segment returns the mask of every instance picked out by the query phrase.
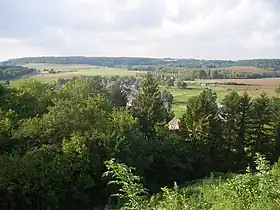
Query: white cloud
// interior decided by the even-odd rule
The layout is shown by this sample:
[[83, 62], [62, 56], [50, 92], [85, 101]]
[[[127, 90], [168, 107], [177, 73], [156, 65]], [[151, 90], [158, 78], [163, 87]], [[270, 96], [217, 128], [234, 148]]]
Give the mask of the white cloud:
[[42, 54], [42, 52], [40, 48], [34, 47], [28, 45], [22, 41], [18, 39], [14, 39], [10, 38], [0, 37], [0, 49], [1, 47], [0, 54], [0, 61], [8, 59], [12, 57], [14, 58], [23, 56], [31, 56], [37, 54]]
[[170, 57], [232, 59], [237, 59], [258, 57], [280, 57], [280, 24], [280, 3], [276, 0], [190, 0], [76, 0], [62, 0], [58, 1], [28, 0], [21, 2], [14, 0], [0, 2], [0, 60], [15, 56], [62, 55], [113, 56], [135, 56]]

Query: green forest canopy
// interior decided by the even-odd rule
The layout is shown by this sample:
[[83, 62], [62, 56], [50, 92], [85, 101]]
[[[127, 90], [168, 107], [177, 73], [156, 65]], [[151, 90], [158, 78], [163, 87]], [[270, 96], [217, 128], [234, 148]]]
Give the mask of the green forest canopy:
[[[226, 96], [218, 107], [216, 94], [209, 89], [205, 89], [198, 95], [189, 99], [180, 122], [179, 132], [168, 131], [168, 122], [173, 116], [170, 106], [166, 104], [169, 94], [161, 92], [154, 77], [149, 73], [143, 80], [135, 104], [131, 107], [126, 107], [126, 94], [121, 89], [122, 78], [111, 78], [112, 83], [108, 84], [101, 77], [83, 78], [75, 78], [68, 81], [58, 90], [53, 84], [44, 84], [34, 80], [22, 80], [9, 86], [0, 86], [0, 206], [2, 210], [25, 209], [43, 210], [48, 209], [106, 209], [145, 209], [204, 209], [276, 209], [280, 208], [279, 163], [271, 169], [271, 165], [280, 158], [280, 98], [270, 98], [264, 93], [252, 100], [247, 93], [240, 95], [234, 92]], [[223, 178], [210, 185], [194, 186], [181, 190], [177, 187], [219, 172]], [[229, 173], [246, 173], [245, 175], [230, 175]], [[172, 190], [165, 188], [174, 186], [174, 181], [178, 184]], [[117, 197], [110, 196], [117, 193]], [[130, 167], [136, 168], [134, 172]]]

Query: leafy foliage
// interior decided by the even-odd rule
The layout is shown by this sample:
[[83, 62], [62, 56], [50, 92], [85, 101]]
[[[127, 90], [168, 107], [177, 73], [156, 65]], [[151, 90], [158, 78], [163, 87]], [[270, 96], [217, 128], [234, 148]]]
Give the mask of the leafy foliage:
[[27, 68], [19, 66], [18, 66], [0, 65], [0, 80], [8, 80], [18, 78], [25, 75], [31, 74], [36, 72], [36, 70], [31, 68]]
[[[156, 77], [149, 73], [143, 80], [138, 90], [138, 79], [113, 77], [107, 80], [101, 77], [83, 78], [76, 78], [60, 81], [59, 86], [54, 84], [43, 84], [33, 80], [21, 80], [8, 86], [0, 86], [0, 208], [5, 209], [121, 209], [274, 209], [279, 208], [279, 164], [270, 165], [279, 159], [280, 137], [280, 98], [270, 98], [263, 94], [252, 100], [247, 93], [240, 95], [232, 91], [219, 105], [216, 94], [208, 88], [188, 101], [184, 114], [179, 123], [180, 131], [169, 131], [168, 122], [175, 116], [171, 112], [173, 97], [168, 91], [161, 92]], [[126, 106], [127, 97], [133, 95], [137, 98], [132, 107]], [[221, 178], [213, 177], [206, 179], [211, 174], [224, 174]], [[250, 166], [250, 171], [246, 173], [246, 166]], [[117, 194], [117, 198], [110, 195]], [[257, 155], [257, 161], [253, 158]]]
[[147, 194], [147, 190], [144, 187], [140, 182], [140, 177], [135, 175], [132, 173], [133, 169], [134, 168], [128, 167], [124, 164], [114, 162], [114, 159], [109, 160], [111, 161], [106, 161], [105, 164], [108, 170], [108, 171], [105, 172], [103, 176], [110, 177], [112, 178], [112, 181], [109, 181], [108, 184], [113, 184], [121, 186], [120, 190], [119, 188], [119, 193], [111, 195], [116, 196], [123, 200], [123, 207], [120, 209], [142, 209], [146, 205], [144, 201], [145, 201], [145, 195]]

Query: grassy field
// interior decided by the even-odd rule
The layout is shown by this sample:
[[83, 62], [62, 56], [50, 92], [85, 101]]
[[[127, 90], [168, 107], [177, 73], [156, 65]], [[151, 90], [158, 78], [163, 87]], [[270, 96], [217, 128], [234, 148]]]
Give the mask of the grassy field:
[[24, 67], [33, 68], [41, 70], [48, 69], [59, 69], [63, 70], [76, 69], [89, 69], [96, 68], [96, 67], [92, 65], [82, 64], [56, 64], [38, 63], [32, 63], [30, 64], [26, 64], [22, 66]]
[[[117, 68], [108, 68], [98, 67], [90, 65], [77, 64], [73, 65], [55, 64], [27, 64], [29, 65], [25, 65], [25, 67], [35, 68], [39, 70], [39, 74], [32, 76], [34, 78], [40, 81], [48, 81], [55, 80], [59, 78], [68, 78], [76, 76], [117, 76], [115, 75], [122, 76], [134, 76], [138, 73], [139, 74], [146, 74], [146, 72], [142, 71], [129, 71], [125, 69]], [[50, 73], [46, 71], [43, 71], [46, 69], [48, 70], [53, 69], [54, 71], [58, 71], [58, 73]]]
[[[55, 81], [59, 78], [69, 78], [77, 76], [115, 76], [117, 75], [121, 77], [126, 76], [136, 76], [136, 74], [146, 74], [146, 72], [144, 71], [129, 71], [125, 69], [117, 68], [107, 68], [97, 67], [89, 65], [64, 65], [54, 64], [56, 65], [50, 64], [29, 64], [23, 66], [27, 67], [34, 68], [38, 70], [38, 73], [28, 77], [28, 78], [32, 78], [44, 83], [47, 83]], [[48, 71], [44, 71], [45, 69], [50, 70], [52, 69], [59, 73], [49, 73]], [[6, 82], [0, 80], [0, 83]]]
[[[174, 97], [173, 110], [176, 116], [181, 116], [183, 111], [185, 110], [186, 105], [187, 101], [190, 97], [199, 95], [202, 90], [206, 88], [200, 85], [202, 84], [210, 84], [206, 87], [211, 89], [217, 93], [217, 97], [218, 103], [222, 101], [224, 97], [232, 91], [235, 91], [241, 94], [246, 91], [253, 98], [258, 97], [263, 91], [267, 93], [269, 97], [276, 96], [275, 89], [279, 86], [280, 82], [280, 78], [270, 78], [268, 79], [239, 79], [217, 80], [200, 80], [192, 81], [188, 83], [188, 89], [169, 88], [165, 88], [171, 92]], [[213, 83], [218, 83], [233, 82], [238, 83], [244, 85], [232, 85], [216, 84], [214, 87]]]

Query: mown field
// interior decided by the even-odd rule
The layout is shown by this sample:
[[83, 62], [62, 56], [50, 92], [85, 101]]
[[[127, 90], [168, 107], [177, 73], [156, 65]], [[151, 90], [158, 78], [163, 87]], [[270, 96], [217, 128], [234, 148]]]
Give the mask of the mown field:
[[[98, 67], [90, 65], [77, 64], [73, 65], [57, 64], [29, 64], [24, 66], [39, 69], [39, 74], [31, 76], [37, 80], [44, 82], [54, 81], [58, 79], [59, 78], [70, 78], [76, 76], [117, 76], [115, 75], [122, 76], [134, 76], [137, 74], [144, 74], [147, 72], [141, 71], [128, 71], [127, 69], [117, 68], [108, 68]], [[50, 73], [45, 70], [51, 70], [51, 69], [57, 72], [58, 73]]]
[[[210, 88], [217, 93], [217, 99], [220, 103], [226, 95], [232, 91], [235, 91], [241, 94], [246, 91], [253, 98], [258, 97], [263, 91], [267, 93], [267, 95], [271, 97], [274, 96], [278, 96], [274, 90], [279, 86], [280, 82], [280, 78], [267, 78], [265, 79], [226, 79], [220, 80], [203, 80], [189, 81], [187, 89], [169, 88], [165, 88], [171, 92], [174, 97], [173, 110], [177, 116], [181, 116], [182, 113], [185, 109], [187, 101], [190, 97], [198, 95], [202, 90], [206, 88]], [[235, 85], [213, 84], [216, 83], [228, 83], [231, 82], [237, 83], [240, 85]], [[201, 84], [208, 84], [208, 87], [201, 86]]]

